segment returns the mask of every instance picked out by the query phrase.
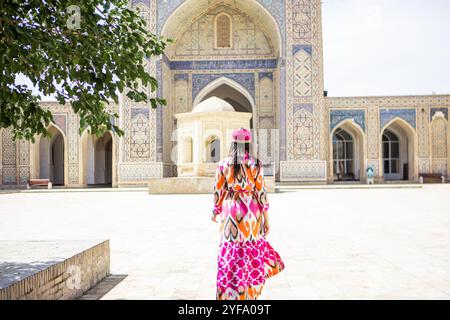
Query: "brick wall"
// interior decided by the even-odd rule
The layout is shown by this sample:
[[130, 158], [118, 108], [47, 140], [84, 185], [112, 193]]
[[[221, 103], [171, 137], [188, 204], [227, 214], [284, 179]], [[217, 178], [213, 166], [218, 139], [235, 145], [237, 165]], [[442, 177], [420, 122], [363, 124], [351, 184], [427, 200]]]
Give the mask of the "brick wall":
[[96, 284], [110, 274], [110, 254], [109, 239], [84, 251], [70, 258], [55, 264], [47, 268], [9, 286], [0, 290], [0, 300], [27, 300], [31, 299], [44, 300], [51, 300], [60, 299], [65, 300], [77, 298]]

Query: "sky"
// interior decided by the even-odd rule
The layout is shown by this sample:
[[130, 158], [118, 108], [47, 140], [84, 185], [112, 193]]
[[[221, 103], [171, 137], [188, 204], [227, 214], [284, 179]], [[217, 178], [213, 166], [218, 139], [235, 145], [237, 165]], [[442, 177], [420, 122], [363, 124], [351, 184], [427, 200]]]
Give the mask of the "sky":
[[[325, 90], [329, 91], [329, 96], [357, 96], [408, 95], [450, 94], [450, 0], [323, 0], [323, 25]], [[23, 77], [19, 77], [19, 83], [29, 83]], [[53, 99], [46, 97], [45, 100]]]
[[323, 0], [324, 71], [325, 79], [325, 90], [329, 90], [329, 96], [401, 95], [450, 94], [450, 0]]

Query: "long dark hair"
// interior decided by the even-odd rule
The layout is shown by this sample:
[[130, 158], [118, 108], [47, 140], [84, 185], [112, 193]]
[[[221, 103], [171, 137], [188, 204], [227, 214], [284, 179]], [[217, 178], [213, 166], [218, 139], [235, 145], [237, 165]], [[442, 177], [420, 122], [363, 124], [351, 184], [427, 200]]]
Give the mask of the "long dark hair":
[[230, 147], [229, 156], [231, 159], [233, 166], [233, 174], [235, 175], [242, 172], [240, 171], [245, 163], [244, 160], [246, 155], [250, 158], [256, 159], [255, 160], [256, 166], [259, 168], [261, 164], [260, 160], [256, 158], [253, 157], [251, 153], [251, 144], [247, 142], [245, 143], [236, 142], [232, 142]]

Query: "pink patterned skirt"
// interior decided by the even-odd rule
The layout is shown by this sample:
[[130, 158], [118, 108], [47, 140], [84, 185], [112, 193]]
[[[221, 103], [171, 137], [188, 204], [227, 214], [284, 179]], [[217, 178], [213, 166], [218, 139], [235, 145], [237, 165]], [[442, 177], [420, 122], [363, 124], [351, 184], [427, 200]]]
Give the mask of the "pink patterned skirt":
[[217, 294], [216, 298], [219, 300], [256, 300], [259, 296], [267, 279], [281, 272], [284, 268], [284, 264], [279, 255], [263, 236], [257, 240], [252, 241], [234, 242], [222, 242], [219, 248], [218, 261], [217, 288]]

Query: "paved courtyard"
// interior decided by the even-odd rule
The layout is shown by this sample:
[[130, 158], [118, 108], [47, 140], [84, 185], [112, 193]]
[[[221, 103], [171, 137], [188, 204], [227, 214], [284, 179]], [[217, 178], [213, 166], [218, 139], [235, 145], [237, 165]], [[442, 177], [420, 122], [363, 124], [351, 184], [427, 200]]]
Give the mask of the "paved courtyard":
[[[426, 186], [420, 189], [323, 189], [271, 194], [272, 233], [268, 239], [286, 262], [286, 271], [269, 281], [261, 298], [278, 299], [450, 299], [450, 185], [440, 186]], [[142, 191], [116, 192], [87, 191], [83, 192], [61, 192], [0, 194], [0, 240], [75, 239], [111, 239], [111, 272], [116, 275], [128, 275], [123, 281], [106, 295], [103, 299], [213, 299], [215, 295], [215, 275], [218, 226], [209, 221], [212, 196], [151, 196]]]

